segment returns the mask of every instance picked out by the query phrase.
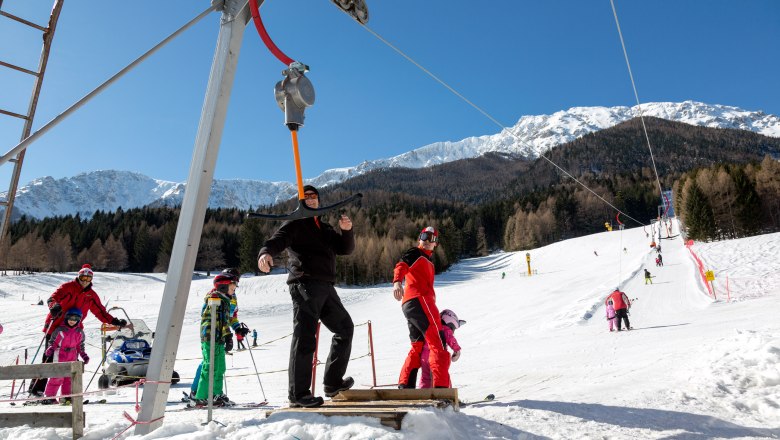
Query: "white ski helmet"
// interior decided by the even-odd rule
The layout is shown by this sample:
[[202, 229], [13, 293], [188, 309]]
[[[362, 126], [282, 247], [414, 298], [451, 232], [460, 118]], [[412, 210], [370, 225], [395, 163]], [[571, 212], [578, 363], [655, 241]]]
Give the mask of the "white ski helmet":
[[448, 326], [453, 330], [457, 329], [461, 326], [466, 323], [466, 321], [458, 319], [457, 315], [451, 309], [446, 309], [441, 312], [441, 318], [443, 323]]

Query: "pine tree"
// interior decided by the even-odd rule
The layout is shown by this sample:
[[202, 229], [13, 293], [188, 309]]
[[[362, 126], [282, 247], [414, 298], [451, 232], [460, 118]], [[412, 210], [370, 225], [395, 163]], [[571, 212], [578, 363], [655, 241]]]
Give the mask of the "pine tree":
[[177, 221], [168, 221], [162, 229], [161, 243], [158, 250], [156, 264], [154, 268], [154, 272], [165, 272], [167, 273], [177, 228]]
[[133, 253], [131, 266], [135, 271], [142, 272], [149, 272], [154, 270], [157, 260], [157, 256], [159, 252], [161, 237], [161, 232], [155, 229], [148, 227], [144, 222], [138, 230], [133, 243]]
[[244, 221], [239, 230], [239, 249], [240, 271], [243, 273], [251, 272], [257, 274], [258, 272], [257, 262], [258, 256], [257, 254], [263, 243], [263, 237], [260, 231], [259, 219], [248, 219]]
[[711, 240], [715, 235], [715, 224], [712, 210], [704, 194], [699, 187], [695, 180], [691, 180], [691, 184], [689, 187], [685, 205], [686, 215], [686, 224], [688, 237], [695, 240]]
[[207, 276], [210, 276], [210, 272], [214, 269], [225, 266], [225, 261], [224, 254], [222, 250], [222, 241], [217, 237], [206, 237], [201, 239], [196, 262], [195, 268], [207, 272]]
[[69, 236], [58, 233], [53, 234], [46, 244], [46, 253], [47, 261], [46, 265], [47, 269], [58, 272], [63, 272], [69, 270], [73, 265], [73, 253], [71, 247], [71, 241]]
[[732, 169], [731, 175], [734, 182], [736, 197], [734, 209], [737, 226], [737, 232], [739, 236], [751, 235], [760, 230], [761, 226], [760, 215], [762, 211], [761, 200], [756, 191], [755, 186], [750, 180], [742, 168], [737, 166]]
[[128, 268], [128, 254], [121, 242], [115, 238], [112, 233], [107, 239], [104, 245], [99, 259], [103, 262], [105, 271], [118, 272]]

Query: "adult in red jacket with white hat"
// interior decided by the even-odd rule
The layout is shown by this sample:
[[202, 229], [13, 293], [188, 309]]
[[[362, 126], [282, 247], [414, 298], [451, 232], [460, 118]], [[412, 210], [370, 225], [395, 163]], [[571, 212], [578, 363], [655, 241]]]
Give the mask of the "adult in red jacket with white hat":
[[[92, 288], [92, 281], [94, 273], [89, 264], [84, 264], [80, 270], [76, 279], [62, 284], [57, 289], [47, 301], [49, 310], [43, 330], [45, 332], [46, 348], [50, 345], [52, 333], [64, 322], [65, 317], [63, 312], [75, 308], [82, 310], [82, 318], [78, 325], [83, 329], [83, 322], [91, 311], [101, 322], [122, 327], [128, 324], [126, 320], [114, 317], [107, 312], [98, 295]], [[46, 386], [46, 377], [32, 382], [29, 391], [31, 395], [42, 396]], [[41, 363], [52, 363], [51, 357], [44, 355]]]
[[631, 329], [628, 317], [628, 310], [631, 305], [630, 301], [626, 294], [618, 289], [616, 289], [606, 298], [605, 303], [606, 306], [611, 299], [615, 310], [615, 316], [617, 323], [617, 331], [621, 331], [621, 320], [625, 320], [626, 329], [631, 331]]
[[[435, 300], [435, 292], [433, 287], [435, 270], [432, 258], [433, 251], [438, 244], [438, 233], [434, 228], [429, 226], [420, 233], [418, 246], [407, 250], [395, 267], [393, 281], [393, 293], [396, 300], [402, 301], [402, 310], [407, 320], [409, 335], [412, 347], [408, 354], [401, 371], [398, 384], [398, 388], [415, 388], [417, 374], [420, 367], [423, 347], [427, 342], [430, 352], [429, 357], [430, 367], [433, 378], [433, 386], [446, 388], [450, 386], [449, 368], [450, 357], [444, 346], [440, 332], [441, 328], [441, 319]], [[403, 284], [404, 280], [406, 284], [405, 290]]]

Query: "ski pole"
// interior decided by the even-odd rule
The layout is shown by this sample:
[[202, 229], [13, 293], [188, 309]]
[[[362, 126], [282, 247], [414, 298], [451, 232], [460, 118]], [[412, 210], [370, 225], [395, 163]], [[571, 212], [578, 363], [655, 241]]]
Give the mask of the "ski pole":
[[[34, 364], [36, 358], [46, 338], [46, 334], [44, 334], [34, 355], [30, 364]], [[35, 378], [35, 379], [31, 381], [30, 389], [32, 390], [38, 382], [39, 378]], [[17, 397], [20, 390], [21, 392], [22, 387], [20, 387], [17, 391]], [[42, 362], [43, 364], [43, 359]]]
[[36, 358], [46, 338], [46, 334], [44, 334], [34, 355], [30, 363], [30, 364], [34, 364]]
[[210, 312], [211, 323], [210, 328], [209, 366], [208, 377], [208, 411], [206, 425], [212, 421], [213, 409], [214, 376], [214, 366], [216, 323], [216, 315], [218, 306], [220, 306], [220, 300], [216, 293], [213, 293], [207, 302]]
[[[15, 378], [12, 382], [11, 391], [11, 396], [15, 395], [14, 394], [15, 388], [15, 383], [16, 379]], [[16, 365], [20, 364], [19, 363], [19, 356], [17, 355], [16, 361]], [[21, 389], [21, 385], [20, 383], [20, 387]]]
[[[24, 365], [27, 365], [28, 355], [28, 350], [26, 347], [24, 350]], [[26, 384], [26, 379], [23, 379], [20, 385], [19, 390], [20, 390], [24, 388]], [[20, 391], [16, 391], [18, 396], [18, 392]], [[16, 397], [11, 396], [14, 398]]]
[[103, 353], [102, 359], [101, 362], [96, 369], [87, 385], [84, 389], [84, 394], [87, 391], [98, 371], [102, 368], [106, 361], [108, 352], [110, 351], [116, 339], [114, 339], [116, 338], [112, 339], [108, 347]]
[[250, 347], [249, 351], [256, 374], [263, 396], [263, 400], [267, 403], [266, 395], [265, 397], [264, 391], [259, 375], [254, 358], [252, 352], [253, 351]]

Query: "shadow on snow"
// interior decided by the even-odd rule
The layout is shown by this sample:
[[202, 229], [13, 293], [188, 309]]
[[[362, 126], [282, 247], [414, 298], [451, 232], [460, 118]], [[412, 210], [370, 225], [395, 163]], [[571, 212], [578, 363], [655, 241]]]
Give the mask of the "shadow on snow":
[[554, 412], [600, 423], [628, 428], [641, 429], [650, 429], [656, 431], [686, 431], [681, 433], [672, 434], [666, 439], [708, 439], [713, 437], [732, 438], [749, 437], [754, 436], [772, 438], [780, 437], [780, 428], [759, 428], [742, 426], [710, 416], [674, 411], [645, 408], [634, 408], [610, 406], [598, 404], [527, 400], [518, 400], [501, 406], [517, 406], [529, 409], [534, 409]]

